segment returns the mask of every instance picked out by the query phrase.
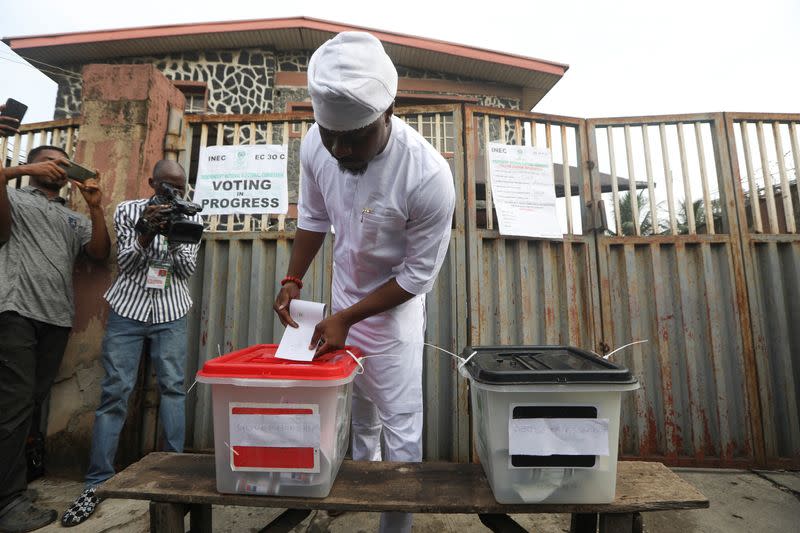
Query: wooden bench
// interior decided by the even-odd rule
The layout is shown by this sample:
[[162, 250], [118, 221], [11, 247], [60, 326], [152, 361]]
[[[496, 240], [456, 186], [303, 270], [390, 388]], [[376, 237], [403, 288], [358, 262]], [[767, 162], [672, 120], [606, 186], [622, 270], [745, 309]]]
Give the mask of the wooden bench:
[[160, 533], [184, 532], [184, 515], [190, 512], [191, 533], [211, 532], [212, 505], [229, 505], [288, 509], [260, 531], [288, 532], [314, 510], [370, 512], [396, 511], [418, 513], [439, 513], [476, 514], [489, 529], [496, 532], [518, 532], [526, 531], [509, 517], [507, 513], [572, 513], [572, 533], [596, 532], [599, 524], [601, 533], [642, 532], [641, 512], [663, 510], [708, 508], [709, 502], [700, 492], [660, 463], [644, 462], [619, 462], [615, 502], [608, 504], [529, 504], [509, 505], [496, 502], [480, 465], [437, 462], [407, 463], [344, 461], [329, 496], [323, 499], [221, 494], [216, 491], [214, 456], [202, 454], [151, 453], [103, 484], [97, 494], [105, 498], [150, 500], [150, 531]]

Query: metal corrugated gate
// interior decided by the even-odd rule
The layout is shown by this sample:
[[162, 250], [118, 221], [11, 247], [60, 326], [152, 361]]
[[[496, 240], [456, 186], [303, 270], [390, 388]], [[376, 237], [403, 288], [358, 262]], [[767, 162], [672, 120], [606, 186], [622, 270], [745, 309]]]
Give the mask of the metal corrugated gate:
[[800, 463], [800, 327], [800, 236], [797, 232], [800, 222], [800, 132], [800, 115], [748, 114], [724, 114], [730, 151], [736, 206], [740, 220], [741, 238], [752, 321], [755, 361], [758, 377], [756, 401], [760, 399], [762, 416], [765, 462], [772, 465], [797, 467]]
[[[614, 223], [610, 231], [598, 234], [598, 259], [604, 340], [609, 346], [619, 346], [636, 339], [650, 339], [615, 355], [615, 360], [634, 370], [643, 388], [624, 398], [621, 443], [622, 455], [657, 458], [674, 464], [715, 465], [753, 464], [758, 450], [758, 405], [751, 402], [755, 381], [746, 294], [722, 114], [588, 120], [588, 136], [598, 163], [593, 170], [595, 201], [611, 207]], [[615, 184], [610, 193], [602, 193], [600, 173], [607, 171], [614, 182], [621, 169], [628, 176], [629, 190], [621, 192]]]
[[[800, 464], [798, 411], [800, 370], [796, 355], [800, 340], [792, 326], [798, 317], [800, 242], [795, 231], [800, 198], [793, 204], [782, 191], [778, 202], [763, 195], [754, 203], [749, 192], [772, 182], [770, 171], [753, 180], [747, 137], [732, 131], [756, 129], [763, 168], [768, 162], [767, 149], [791, 146], [787, 156], [797, 166], [797, 116], [731, 115], [714, 114], [587, 120], [490, 108], [445, 105], [398, 110], [398, 114], [430, 140], [452, 164], [458, 199], [450, 249], [437, 284], [428, 297], [428, 341], [456, 353], [469, 344], [572, 344], [602, 353], [636, 339], [650, 339], [613, 356], [634, 370], [644, 387], [625, 399], [621, 450], [624, 456], [655, 458], [674, 464], [711, 465]], [[190, 353], [198, 354], [189, 371], [221, 352], [279, 339], [282, 330], [272, 314], [271, 305], [288, 262], [293, 232], [293, 214], [280, 217], [225, 217], [211, 220], [193, 289], [197, 302], [191, 316]], [[562, 241], [500, 236], [497, 227], [485, 154], [486, 142], [546, 146], [553, 152]], [[452, 359], [429, 350], [425, 360], [425, 458], [469, 461], [471, 450], [467, 383], [456, 375]], [[309, 114], [274, 115], [190, 117], [194, 139], [185, 154], [184, 164], [191, 167], [198, 145], [271, 142], [288, 144], [290, 185], [295, 195], [300, 178], [296, 152], [312, 118]], [[210, 392], [202, 386], [190, 399], [190, 445], [196, 448], [211, 446]], [[314, 299], [330, 300], [330, 242], [306, 279]], [[778, 166], [775, 183], [796, 196], [797, 180], [790, 182], [788, 167]], [[764, 141], [761, 123], [777, 124], [780, 135]]]
[[[595, 274], [597, 270], [593, 233], [587, 228], [591, 215], [588, 205], [591, 195], [584, 157], [587, 153], [583, 133], [583, 120], [487, 108], [467, 107], [465, 113], [467, 148], [467, 194], [466, 198], [470, 316], [470, 343], [474, 345], [505, 344], [568, 344], [593, 350], [599, 337], [599, 317]], [[552, 150], [560, 189], [561, 220], [564, 231], [564, 240], [527, 239], [500, 235], [492, 198], [491, 178], [486, 154], [488, 142], [533, 146], [545, 146]]]

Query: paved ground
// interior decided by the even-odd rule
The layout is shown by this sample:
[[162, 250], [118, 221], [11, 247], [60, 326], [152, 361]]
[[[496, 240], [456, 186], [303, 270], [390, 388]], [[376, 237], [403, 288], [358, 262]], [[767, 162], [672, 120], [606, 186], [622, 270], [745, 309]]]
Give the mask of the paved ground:
[[[800, 472], [756, 472], [728, 470], [675, 469], [679, 475], [694, 485], [711, 500], [711, 508], [706, 510], [659, 512], [645, 514], [645, 528], [646, 532], [681, 533], [795, 533], [800, 531]], [[144, 533], [150, 528], [147, 502], [128, 500], [108, 500], [101, 505], [93, 517], [84, 524], [71, 529], [71, 533], [101, 533], [105, 532]], [[322, 513], [315, 513], [296, 529], [295, 533], [320, 533], [328, 531], [335, 533], [369, 533], [377, 530], [378, 515], [373, 513], [349, 513], [333, 519]], [[237, 507], [220, 507], [214, 506], [214, 532], [257, 532], [280, 511]], [[462, 533], [488, 531], [473, 515], [415, 515], [414, 531], [428, 533], [455, 532]], [[52, 507], [61, 512], [82, 490], [81, 483], [71, 480], [51, 478], [36, 481], [31, 486], [40, 505]], [[524, 528], [537, 533], [560, 533], [569, 531], [569, 515], [513, 515]], [[47, 532], [65, 531], [58, 523], [38, 531]]]

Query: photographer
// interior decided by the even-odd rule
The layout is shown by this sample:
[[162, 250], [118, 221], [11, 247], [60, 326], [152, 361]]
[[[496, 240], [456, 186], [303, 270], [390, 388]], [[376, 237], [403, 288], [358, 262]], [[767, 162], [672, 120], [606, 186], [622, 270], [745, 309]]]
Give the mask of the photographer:
[[[122, 428], [126, 419], [128, 399], [137, 379], [140, 357], [145, 339], [150, 339], [150, 356], [154, 365], [160, 389], [160, 417], [167, 451], [183, 452], [185, 430], [184, 381], [187, 341], [186, 316], [192, 304], [187, 282], [195, 270], [202, 226], [200, 217], [195, 213], [175, 219], [175, 206], [166, 202], [189, 204], [171, 196], [171, 189], [182, 197], [186, 188], [186, 178], [183, 168], [175, 161], [163, 160], [156, 164], [149, 184], [156, 195], [152, 198], [122, 202], [116, 209], [114, 221], [117, 235], [119, 272], [116, 279], [105, 296], [111, 307], [104, 336], [102, 358], [107, 377], [103, 380], [100, 404], [96, 412], [89, 465], [85, 480], [85, 490], [66, 510], [61, 521], [67, 527], [81, 523], [93, 513], [99, 500], [95, 494], [95, 487], [114, 475], [114, 461]], [[179, 244], [171, 241], [165, 236], [171, 225], [197, 229], [195, 244]]]
[[[83, 253], [92, 259], [102, 261], [109, 256], [110, 242], [101, 205], [102, 194], [96, 180], [88, 179], [84, 183], [72, 182], [79, 188], [88, 208], [91, 219], [68, 208], [58, 192], [67, 184], [67, 155], [60, 147], [40, 146], [29, 151], [26, 164], [0, 169], [0, 531], [26, 531], [44, 526], [57, 518], [56, 511], [37, 508], [25, 496], [27, 481], [26, 441], [34, 419], [34, 412], [48, 394], [63, 357], [74, 316], [73, 293], [73, 267], [78, 256]], [[7, 187], [8, 181], [30, 175], [30, 185], [19, 189]]]

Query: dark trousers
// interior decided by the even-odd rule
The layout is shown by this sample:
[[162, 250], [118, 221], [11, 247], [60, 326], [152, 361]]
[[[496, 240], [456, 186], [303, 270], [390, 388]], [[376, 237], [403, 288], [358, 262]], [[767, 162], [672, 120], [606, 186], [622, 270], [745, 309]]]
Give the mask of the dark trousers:
[[70, 328], [56, 326], [24, 317], [14, 312], [2, 312], [0, 316], [0, 509], [13, 500], [27, 488], [25, 447], [32, 421], [34, 406], [45, 398], [55, 378], [65, 350]]

